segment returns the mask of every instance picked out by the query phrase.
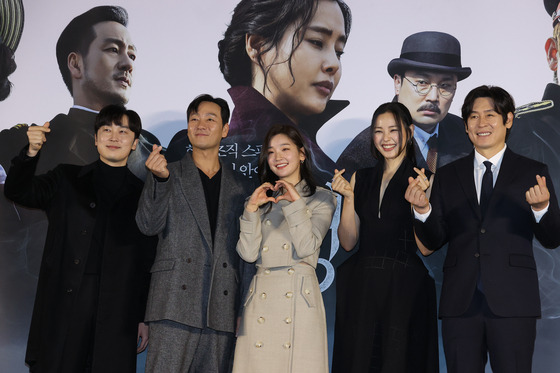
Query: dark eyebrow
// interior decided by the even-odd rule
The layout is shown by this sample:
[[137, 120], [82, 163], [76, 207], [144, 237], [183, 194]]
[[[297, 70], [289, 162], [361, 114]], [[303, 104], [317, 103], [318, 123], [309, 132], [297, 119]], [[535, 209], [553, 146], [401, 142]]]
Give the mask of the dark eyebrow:
[[[325, 35], [329, 37], [333, 35], [333, 30], [320, 26], [310, 26], [309, 25], [308, 30], [314, 31]], [[336, 40], [341, 42], [346, 43], [347, 40], [346, 35], [342, 35]]]
[[[125, 47], [125, 43], [120, 39], [114, 38], [107, 38], [104, 40], [105, 44], [109, 44], [113, 43], [118, 45], [120, 47]], [[128, 46], [129, 51], [130, 49], [136, 52], [136, 48], [133, 44], [131, 44], [129, 45]]]

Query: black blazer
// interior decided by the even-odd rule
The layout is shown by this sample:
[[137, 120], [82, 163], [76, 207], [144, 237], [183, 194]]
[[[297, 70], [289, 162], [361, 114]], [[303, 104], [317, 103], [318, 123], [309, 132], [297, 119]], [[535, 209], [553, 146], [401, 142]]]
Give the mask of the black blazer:
[[[449, 241], [448, 253], [444, 265], [444, 277], [440, 303], [440, 317], [453, 317], [462, 315], [468, 308], [475, 290], [480, 272], [483, 290], [490, 308], [494, 314], [504, 317], [540, 317], [540, 303], [537, 272], [533, 253], [532, 240], [534, 235], [545, 248], [556, 248], [560, 243], [560, 211], [546, 165], [526, 158], [506, 149], [498, 176], [485, 218], [481, 217], [474, 181], [474, 152], [438, 170], [434, 182], [431, 198], [432, 212], [424, 224], [415, 219], [416, 232], [422, 242], [431, 250], [438, 249]], [[546, 177], [551, 196], [549, 209], [537, 225], [524, 193], [536, 183], [536, 174]]]

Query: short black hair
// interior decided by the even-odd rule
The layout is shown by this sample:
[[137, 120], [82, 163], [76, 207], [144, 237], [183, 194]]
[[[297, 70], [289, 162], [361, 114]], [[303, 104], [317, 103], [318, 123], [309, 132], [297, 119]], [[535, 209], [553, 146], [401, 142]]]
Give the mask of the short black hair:
[[128, 23], [128, 14], [126, 10], [119, 6], [99, 6], [91, 9], [73, 19], [62, 32], [56, 44], [56, 55], [59, 68], [63, 79], [71, 95], [73, 96], [71, 75], [67, 63], [68, 55], [73, 52], [80, 53], [83, 57], [87, 56], [91, 42], [97, 37], [94, 28], [95, 25], [102, 22], [113, 21], [121, 24], [126, 27]]
[[199, 107], [202, 102], [209, 102], [217, 104], [221, 108], [221, 113], [222, 125], [229, 123], [230, 113], [229, 105], [224, 99], [216, 97], [216, 98], [208, 94], [201, 94], [194, 99], [189, 105], [187, 109], [187, 121], [190, 117], [190, 115], [197, 112]]
[[379, 116], [386, 113], [392, 114], [396, 123], [398, 124], [398, 130], [401, 141], [405, 146], [399, 150], [399, 155], [403, 152], [405, 152], [405, 156], [415, 165], [416, 164], [412, 129], [413, 119], [407, 107], [401, 103], [393, 101], [382, 104], [376, 109], [371, 120], [370, 131], [371, 151], [375, 159], [376, 158], [380, 165], [384, 164], [385, 160], [384, 156], [379, 151], [374, 144], [373, 137], [376, 123]]
[[[472, 112], [475, 100], [479, 98], [488, 98], [492, 100], [494, 109], [496, 112], [502, 116], [504, 125], [506, 125], [508, 113], [515, 114], [515, 103], [513, 98], [507, 91], [500, 87], [488, 85], [482, 85], [475, 88], [469, 92], [465, 98], [461, 111], [462, 117], [465, 123], [466, 124], [469, 117]], [[506, 130], [506, 140], [509, 133], [511, 128]]]
[[135, 135], [135, 140], [139, 137], [142, 130], [142, 126], [140, 117], [135, 111], [126, 109], [124, 106], [114, 104], [103, 107], [96, 117], [94, 127], [95, 135], [101, 127], [106, 125], [110, 126], [113, 124], [120, 126], [122, 125], [122, 120], [123, 116], [127, 116], [128, 120], [129, 128]]

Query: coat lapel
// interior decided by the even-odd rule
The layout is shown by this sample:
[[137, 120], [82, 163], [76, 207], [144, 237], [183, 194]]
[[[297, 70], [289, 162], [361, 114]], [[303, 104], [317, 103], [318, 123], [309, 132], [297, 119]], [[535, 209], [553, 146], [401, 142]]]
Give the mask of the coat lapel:
[[192, 213], [203, 236], [207, 242], [210, 249], [212, 249], [213, 244], [210, 225], [205, 196], [200, 177], [199, 172], [192, 159], [192, 156], [189, 152], [181, 161], [181, 174], [179, 178], [180, 187], [185, 198], [191, 209]]
[[474, 176], [474, 151], [467, 156], [457, 161], [455, 165], [455, 169], [457, 176], [460, 181], [460, 185], [469, 202], [470, 205], [473, 210], [478, 218], [481, 219], [481, 213], [476, 192]]
[[[220, 189], [218, 214], [217, 219], [215, 237], [215, 245], [214, 250], [215, 254], [223, 252], [223, 251], [227, 245], [229, 229], [238, 217], [232, 216], [233, 212], [230, 206], [232, 206], [236, 203], [244, 203], [241, 201], [229, 201], [234, 197], [237, 192], [236, 184], [233, 181], [235, 180], [231, 170], [222, 166], [222, 173]], [[220, 255], [215, 255], [217, 261]]]
[[488, 211], [491, 211], [496, 204], [499, 199], [499, 196], [503, 194], [502, 192], [508, 188], [517, 174], [515, 168], [517, 163], [515, 160], [516, 155], [508, 148], [506, 148], [502, 161], [497, 179], [494, 188], [492, 195], [490, 199], [488, 207]]

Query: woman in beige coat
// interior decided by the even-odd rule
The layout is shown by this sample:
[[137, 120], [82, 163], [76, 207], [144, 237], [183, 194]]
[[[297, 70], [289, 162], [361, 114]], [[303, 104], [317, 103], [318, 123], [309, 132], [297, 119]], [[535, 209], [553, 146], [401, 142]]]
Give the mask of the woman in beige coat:
[[240, 256], [248, 262], [256, 262], [257, 272], [252, 281], [245, 303], [235, 351], [234, 373], [268, 372], [319, 373], [328, 371], [327, 339], [324, 307], [315, 271], [321, 243], [329, 228], [336, 205], [336, 197], [332, 192], [316, 186], [312, 179], [310, 162], [306, 156], [309, 152], [301, 134], [295, 127], [287, 125], [275, 125], [269, 130], [264, 141], [259, 161], [259, 171], [263, 184], [256, 189], [247, 202], [240, 223], [241, 230], [237, 250]]

